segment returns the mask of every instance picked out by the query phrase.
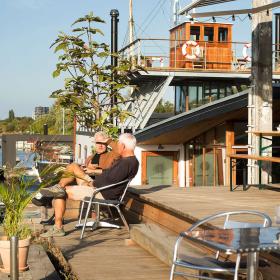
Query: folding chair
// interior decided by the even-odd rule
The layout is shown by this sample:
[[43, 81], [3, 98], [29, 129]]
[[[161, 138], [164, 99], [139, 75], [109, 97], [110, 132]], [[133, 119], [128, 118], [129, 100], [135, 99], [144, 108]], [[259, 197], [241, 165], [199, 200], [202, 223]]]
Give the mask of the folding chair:
[[[127, 222], [125, 218], [120, 209], [120, 207], [123, 203], [124, 198], [130, 182], [131, 182], [131, 178], [117, 183], [109, 185], [96, 189], [93, 193], [91, 197], [86, 197], [82, 200], [82, 204], [78, 223], [76, 226], [76, 228], [82, 227], [82, 231], [80, 237], [81, 240], [84, 234], [85, 228], [90, 226], [94, 230], [99, 227], [120, 228], [120, 226], [115, 224], [100, 220], [100, 205], [108, 207], [109, 211], [111, 207], [115, 208], [117, 211], [125, 227], [129, 232], [129, 227]], [[123, 191], [119, 199], [113, 200], [99, 199], [95, 198], [96, 194], [103, 190], [113, 188], [120, 185], [124, 185]], [[92, 205], [96, 206], [95, 207], [96, 215], [96, 220], [91, 222], [87, 222]], [[82, 222], [82, 216], [85, 204], [88, 204], [85, 216], [83, 223]]]
[[[187, 254], [181, 254], [182, 246], [182, 242], [186, 233], [187, 232], [191, 232], [213, 220], [221, 218], [225, 218], [223, 227], [224, 229], [258, 227], [270, 227], [272, 224], [270, 217], [264, 213], [256, 211], [246, 210], [239, 210], [241, 211], [224, 212], [218, 213], [205, 218], [195, 223], [185, 232], [180, 233], [174, 247], [174, 253], [172, 266], [170, 276], [170, 280], [173, 280], [175, 275], [187, 276], [202, 279], [212, 279], [219, 280], [219, 278], [208, 276], [212, 273], [218, 273], [234, 275], [234, 280], [237, 280], [239, 272], [246, 273], [246, 263], [241, 263], [241, 255], [237, 254], [236, 262], [228, 261], [219, 261], [219, 252], [216, 253], [216, 257], [194, 257]], [[231, 216], [241, 216], [246, 215], [258, 216], [263, 222], [259, 223], [246, 222], [233, 220]], [[199, 276], [187, 271], [176, 271], [177, 266], [183, 269], [191, 269], [199, 272]], [[264, 266], [268, 263], [260, 263], [260, 266]]]

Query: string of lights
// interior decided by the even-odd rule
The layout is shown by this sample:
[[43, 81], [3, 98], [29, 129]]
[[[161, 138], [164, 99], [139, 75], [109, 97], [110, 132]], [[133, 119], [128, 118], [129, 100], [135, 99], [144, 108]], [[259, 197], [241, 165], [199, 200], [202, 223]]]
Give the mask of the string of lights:
[[[217, 20], [230, 21], [236, 21], [236, 19], [237, 19], [242, 22], [243, 22], [248, 19], [248, 20], [252, 20], [252, 15], [253, 14], [249, 13], [243, 17], [239, 15], [235, 14], [232, 15], [228, 17], [218, 16], [214, 16], [210, 17], [205, 20], [200, 20], [197, 18], [191, 18], [190, 20], [193, 22], [201, 23], [212, 22], [217, 22]], [[267, 10], [266, 13], [267, 16], [271, 15], [270, 14], [270, 10]], [[271, 10], [273, 14], [273, 11], [278, 9], [280, 8], [272, 8]]]

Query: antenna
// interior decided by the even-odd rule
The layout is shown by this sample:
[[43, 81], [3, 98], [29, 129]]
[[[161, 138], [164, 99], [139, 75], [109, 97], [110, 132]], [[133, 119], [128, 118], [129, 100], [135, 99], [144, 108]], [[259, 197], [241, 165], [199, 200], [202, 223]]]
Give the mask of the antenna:
[[[134, 27], [133, 10], [133, 0], [129, 0], [129, 44], [131, 44], [134, 40]], [[130, 57], [133, 57], [133, 46], [131, 46], [130, 51]]]
[[179, 0], [173, 0], [173, 24], [174, 26], [178, 24], [179, 22], [179, 11], [180, 9]]

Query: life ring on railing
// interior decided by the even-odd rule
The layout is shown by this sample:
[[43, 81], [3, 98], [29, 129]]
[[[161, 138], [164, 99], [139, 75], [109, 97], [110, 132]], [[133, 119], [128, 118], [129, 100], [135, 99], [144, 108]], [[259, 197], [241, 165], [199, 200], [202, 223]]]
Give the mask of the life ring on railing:
[[[182, 49], [182, 53], [185, 58], [192, 60], [197, 59], [200, 55], [200, 47], [197, 42], [193, 41], [190, 40], [183, 44]], [[189, 54], [187, 53], [187, 49], [189, 46], [193, 46], [195, 49], [193, 53], [194, 54]]]
[[251, 57], [249, 55], [248, 57], [247, 51], [250, 47], [251, 49], [251, 43], [246, 43], [248, 44], [245, 44], [243, 48], [243, 52], [241, 53], [243, 53], [243, 57], [246, 61], [250, 62], [251, 61]]

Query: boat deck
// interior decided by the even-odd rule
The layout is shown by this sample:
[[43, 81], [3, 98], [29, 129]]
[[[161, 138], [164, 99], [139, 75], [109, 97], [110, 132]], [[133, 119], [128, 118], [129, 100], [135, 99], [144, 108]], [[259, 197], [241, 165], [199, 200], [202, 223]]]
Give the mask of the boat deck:
[[[222, 187], [213, 187], [181, 188], [166, 186], [139, 186], [135, 187], [130, 187], [126, 207], [126, 213], [135, 213], [140, 217], [140, 222], [154, 222], [162, 225], [176, 232], [186, 229], [191, 224], [197, 220], [216, 212], [246, 209], [256, 210], [264, 212], [271, 216], [274, 221], [275, 206], [279, 205], [280, 197], [280, 193], [276, 191], [266, 190], [259, 190], [256, 188], [252, 188], [247, 191], [237, 190], [230, 192], [228, 188]], [[64, 237], [55, 239], [56, 244], [60, 247], [65, 257], [69, 262], [78, 279], [105, 279], [168, 279], [170, 267], [166, 265], [135, 244], [129, 239], [129, 235], [125, 229], [99, 229], [93, 232], [88, 229], [83, 240], [79, 240], [80, 230], [74, 230], [75, 222], [70, 222], [65, 225], [65, 229], [68, 234]]]
[[[269, 215], [274, 223], [275, 210], [276, 206], [280, 205], [280, 189], [274, 188], [274, 190], [263, 190], [253, 187], [246, 191], [239, 188], [232, 192], [226, 187], [202, 187], [182, 188], [166, 186], [136, 186], [129, 189], [129, 194], [130, 198], [127, 203], [126, 208], [137, 213], [143, 217], [147, 217], [156, 222], [168, 227], [168, 224], [164, 224], [162, 217], [164, 211], [165, 215], [174, 216], [173, 222], [169, 221], [172, 227], [170, 229], [176, 232], [180, 232], [188, 227], [188, 225], [209, 215], [223, 211], [248, 210], [255, 210], [263, 212]], [[145, 203], [144, 207], [140, 205], [139, 200]], [[153, 206], [153, 213], [151, 216], [151, 210]], [[154, 210], [158, 208], [158, 213]], [[184, 220], [185, 223], [179, 223]]]
[[71, 222], [64, 226], [67, 233], [65, 237], [56, 238], [55, 242], [60, 248], [65, 258], [67, 259], [78, 279], [87, 280], [114, 280], [112, 279], [121, 280], [139, 280], [146, 279], [155, 280], [168, 279], [170, 270], [169, 267], [129, 240], [129, 233], [124, 229], [99, 229], [93, 232], [88, 229], [86, 232], [83, 240], [79, 240], [80, 230], [74, 230], [75, 222]]

